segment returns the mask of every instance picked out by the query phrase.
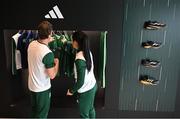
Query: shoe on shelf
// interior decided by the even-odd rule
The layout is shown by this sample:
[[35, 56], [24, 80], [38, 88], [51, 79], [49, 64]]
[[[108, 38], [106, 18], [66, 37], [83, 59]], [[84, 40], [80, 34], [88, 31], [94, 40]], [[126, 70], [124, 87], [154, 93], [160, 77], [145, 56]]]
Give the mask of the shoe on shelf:
[[166, 26], [166, 24], [156, 21], [146, 21], [144, 24], [144, 28], [150, 30], [156, 30], [162, 28]]
[[145, 48], [152, 48], [156, 49], [160, 48], [161, 44], [161, 43], [153, 41], [149, 41], [145, 42], [142, 42], [142, 47]]
[[141, 83], [145, 85], [157, 85], [159, 82], [160, 81], [155, 79], [155, 78], [148, 75], [144, 75], [140, 76], [140, 80], [139, 78], [140, 83]]
[[142, 59], [141, 62], [142, 65], [146, 67], [151, 67], [156, 68], [154, 67], [159, 67], [160, 63], [159, 61], [153, 60], [146, 58], [147, 59]]

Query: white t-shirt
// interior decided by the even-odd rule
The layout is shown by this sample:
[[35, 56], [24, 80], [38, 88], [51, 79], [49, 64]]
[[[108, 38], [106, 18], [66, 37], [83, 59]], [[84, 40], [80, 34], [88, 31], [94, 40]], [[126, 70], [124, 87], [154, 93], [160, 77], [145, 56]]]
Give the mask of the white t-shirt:
[[34, 92], [41, 92], [46, 90], [50, 88], [51, 86], [50, 81], [50, 77], [46, 74], [45, 70], [45, 68], [46, 70], [45, 65], [42, 60], [43, 60], [44, 56], [51, 52], [53, 52], [44, 44], [40, 43], [37, 41], [33, 41], [29, 44], [28, 51], [28, 65], [29, 73], [28, 84], [29, 90], [33, 91]]

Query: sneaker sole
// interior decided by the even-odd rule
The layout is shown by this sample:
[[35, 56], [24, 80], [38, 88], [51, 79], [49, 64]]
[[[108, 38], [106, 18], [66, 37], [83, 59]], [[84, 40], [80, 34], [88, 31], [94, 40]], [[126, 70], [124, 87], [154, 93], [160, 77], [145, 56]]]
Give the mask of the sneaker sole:
[[155, 66], [151, 65], [147, 65], [141, 64], [145, 67], [149, 67], [156, 68], [160, 66], [158, 65]]
[[143, 84], [148, 85], [156, 85], [158, 84], [153, 84], [153, 83], [141, 80], [140, 82]]
[[150, 49], [150, 48], [157, 49], [161, 47], [157, 47], [147, 46], [143, 46], [143, 48]]

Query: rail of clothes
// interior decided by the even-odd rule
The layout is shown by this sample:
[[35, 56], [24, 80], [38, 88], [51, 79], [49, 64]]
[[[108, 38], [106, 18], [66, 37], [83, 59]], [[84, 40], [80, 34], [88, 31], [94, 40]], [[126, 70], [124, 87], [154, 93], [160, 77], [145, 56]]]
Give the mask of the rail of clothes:
[[[73, 78], [74, 76], [74, 62], [76, 51], [72, 46], [72, 33], [74, 32], [60, 31], [58, 30], [53, 32], [53, 39], [55, 39], [48, 44], [48, 45], [54, 54], [55, 57], [59, 59], [60, 62], [59, 67], [60, 67], [58, 72], [57, 77], [65, 79], [68, 78]], [[15, 75], [16, 75], [18, 70], [22, 69], [26, 69], [28, 68], [27, 53], [28, 46], [31, 41], [39, 39], [38, 38], [38, 34], [37, 30], [19, 30], [16, 34], [12, 36], [12, 74]], [[101, 87], [104, 88], [105, 88], [105, 77], [106, 57], [106, 36], [107, 32], [106, 31], [100, 33], [100, 51], [99, 56], [98, 76], [97, 78], [100, 82]]]

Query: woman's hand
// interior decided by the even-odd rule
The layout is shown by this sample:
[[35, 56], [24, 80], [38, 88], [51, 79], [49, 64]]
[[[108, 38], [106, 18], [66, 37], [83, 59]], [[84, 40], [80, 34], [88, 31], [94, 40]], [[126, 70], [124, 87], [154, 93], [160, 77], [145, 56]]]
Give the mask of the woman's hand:
[[69, 90], [69, 88], [66, 95], [68, 96], [72, 96], [73, 95]]

